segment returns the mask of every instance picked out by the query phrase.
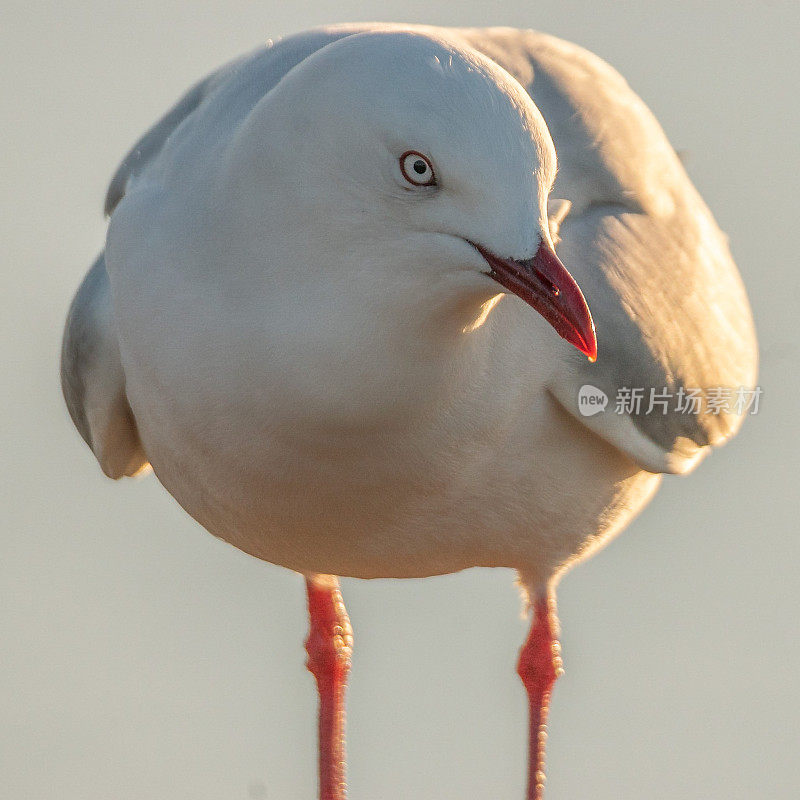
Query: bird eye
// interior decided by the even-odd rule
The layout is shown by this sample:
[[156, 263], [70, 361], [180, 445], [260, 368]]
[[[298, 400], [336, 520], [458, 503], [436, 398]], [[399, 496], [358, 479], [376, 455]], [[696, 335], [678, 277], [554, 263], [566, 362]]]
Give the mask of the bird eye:
[[433, 167], [428, 158], [422, 154], [416, 151], [406, 151], [399, 159], [400, 168], [404, 178], [411, 184], [419, 187], [436, 185], [436, 179]]

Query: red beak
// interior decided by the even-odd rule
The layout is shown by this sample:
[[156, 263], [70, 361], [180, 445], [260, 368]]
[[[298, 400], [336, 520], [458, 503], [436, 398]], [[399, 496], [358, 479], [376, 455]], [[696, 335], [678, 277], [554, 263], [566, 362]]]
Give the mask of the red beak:
[[472, 243], [491, 267], [489, 276], [533, 307], [555, 330], [559, 335], [583, 353], [593, 362], [597, 359], [597, 345], [594, 323], [581, 289], [551, 248], [543, 241], [533, 258], [522, 261], [498, 257], [478, 244]]

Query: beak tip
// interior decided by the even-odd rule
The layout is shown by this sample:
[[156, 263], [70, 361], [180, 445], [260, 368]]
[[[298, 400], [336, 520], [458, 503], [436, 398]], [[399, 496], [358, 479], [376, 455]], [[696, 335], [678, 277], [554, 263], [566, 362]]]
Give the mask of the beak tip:
[[590, 363], [596, 362], [598, 356], [598, 352], [597, 341], [594, 329], [594, 325], [592, 328], [592, 333], [589, 345], [586, 355]]
[[592, 329], [591, 337], [587, 340], [584, 336], [580, 336], [580, 343], [577, 348], [585, 355], [590, 363], [596, 362], [598, 353], [597, 348], [597, 340]]

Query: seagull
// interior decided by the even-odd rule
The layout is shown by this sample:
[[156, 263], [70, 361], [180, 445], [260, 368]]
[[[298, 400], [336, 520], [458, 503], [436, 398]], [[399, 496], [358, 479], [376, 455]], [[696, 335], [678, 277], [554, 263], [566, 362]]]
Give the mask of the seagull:
[[317, 29], [263, 45], [198, 82], [128, 153], [110, 183], [105, 209], [110, 219], [105, 248], [83, 280], [68, 314], [62, 349], [61, 384], [71, 418], [107, 476], [117, 479], [151, 467], [167, 491], [209, 532], [258, 558], [304, 575], [311, 624], [305, 649], [319, 692], [319, 797], [324, 800], [345, 798], [345, 689], [354, 641], [337, 576], [410, 578], [445, 574], [476, 566], [514, 568], [533, 620], [517, 664], [530, 710], [527, 800], [543, 797], [545, 726], [553, 683], [562, 671], [554, 590], [564, 572], [616, 535], [654, 495], [662, 475], [686, 473], [737, 431], [746, 413], [719, 400], [756, 391], [757, 347], [749, 305], [726, 241], [651, 112], [610, 66], [577, 45], [535, 31], [357, 24]]

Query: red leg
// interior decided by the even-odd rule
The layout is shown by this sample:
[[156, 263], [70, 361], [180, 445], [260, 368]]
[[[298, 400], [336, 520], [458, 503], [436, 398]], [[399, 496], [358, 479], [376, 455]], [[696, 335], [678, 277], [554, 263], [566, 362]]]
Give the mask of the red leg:
[[554, 682], [563, 672], [559, 644], [557, 639], [558, 627], [555, 598], [552, 594], [536, 597], [533, 608], [533, 620], [529, 636], [520, 653], [517, 670], [528, 694], [530, 722], [529, 745], [529, 763], [527, 800], [542, 800], [545, 780], [544, 766], [546, 738], [546, 724], [550, 699]]
[[326, 578], [325, 582], [306, 578], [310, 623], [310, 630], [306, 645], [308, 656], [306, 665], [316, 679], [319, 695], [319, 800], [346, 800], [345, 713], [345, 691], [353, 644], [352, 628], [335, 578]]

